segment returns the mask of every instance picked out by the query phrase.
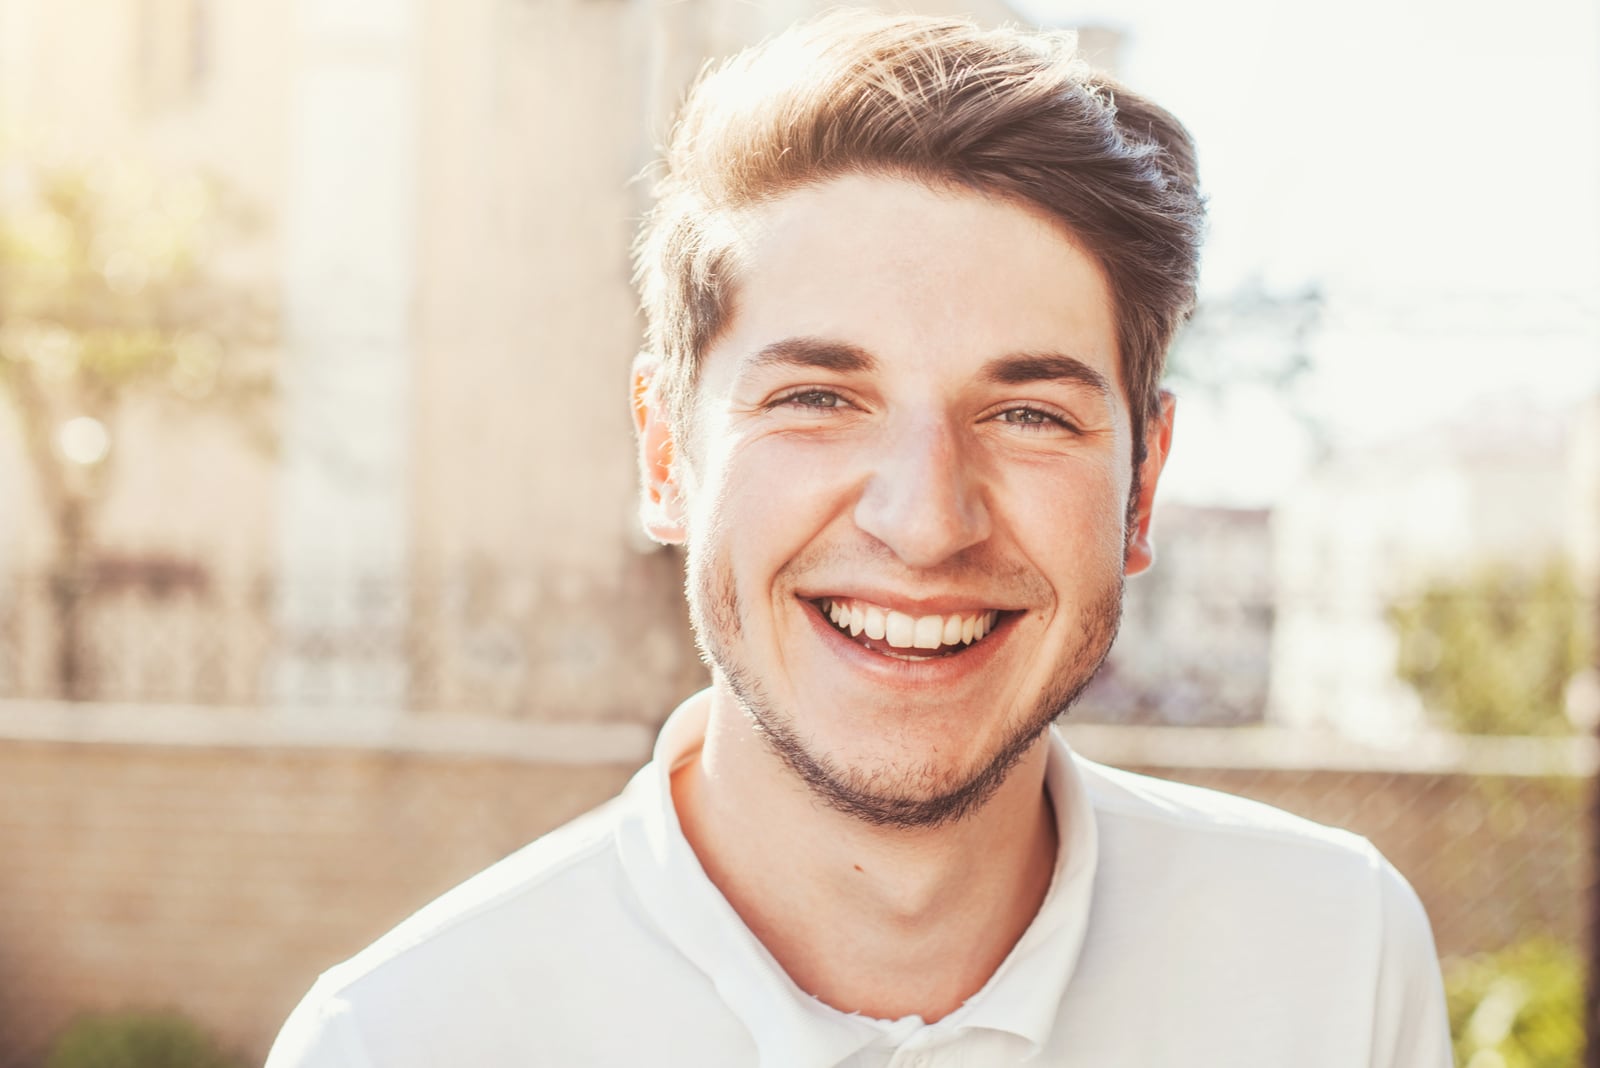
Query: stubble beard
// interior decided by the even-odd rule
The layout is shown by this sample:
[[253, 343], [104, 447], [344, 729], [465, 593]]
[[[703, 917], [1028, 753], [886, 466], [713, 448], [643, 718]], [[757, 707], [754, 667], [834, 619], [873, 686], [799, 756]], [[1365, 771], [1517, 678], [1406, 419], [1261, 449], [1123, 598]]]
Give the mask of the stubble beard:
[[873, 826], [898, 829], [932, 829], [962, 820], [981, 809], [1053, 722], [1071, 707], [1103, 665], [1120, 627], [1124, 580], [1119, 570], [1079, 621], [1078, 640], [1049, 685], [1030, 709], [1018, 716], [995, 752], [958, 782], [950, 783], [948, 775], [930, 765], [894, 772], [846, 767], [812, 750], [795, 727], [795, 717], [777, 710], [758, 677], [733, 651], [746, 616], [730, 569], [716, 560], [703, 560], [691, 551], [686, 582], [691, 624], [703, 656], [724, 681], [766, 745], [825, 806]]

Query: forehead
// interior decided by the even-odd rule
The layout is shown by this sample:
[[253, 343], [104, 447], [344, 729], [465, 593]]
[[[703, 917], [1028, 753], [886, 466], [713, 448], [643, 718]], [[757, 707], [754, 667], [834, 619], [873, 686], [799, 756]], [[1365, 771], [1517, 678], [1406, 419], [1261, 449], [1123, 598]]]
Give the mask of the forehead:
[[854, 175], [792, 192], [739, 218], [734, 256], [737, 280], [728, 323], [706, 353], [701, 375], [706, 386], [730, 380], [761, 349], [793, 336], [847, 342], [870, 353], [884, 369], [958, 376], [1004, 354], [1061, 352], [1098, 369], [1122, 393], [1113, 302], [1100, 264], [1040, 211], [966, 189], [937, 188], [907, 179]]

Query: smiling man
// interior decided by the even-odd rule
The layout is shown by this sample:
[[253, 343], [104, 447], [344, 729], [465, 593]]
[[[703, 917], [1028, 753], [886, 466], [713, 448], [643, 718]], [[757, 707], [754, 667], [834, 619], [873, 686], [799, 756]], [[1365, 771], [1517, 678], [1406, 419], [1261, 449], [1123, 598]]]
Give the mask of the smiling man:
[[1075, 756], [1050, 726], [1095, 674], [1116, 635], [1124, 578], [1151, 566], [1150, 505], [1172, 440], [1173, 402], [1158, 386], [1166, 345], [1193, 302], [1202, 211], [1188, 136], [1171, 116], [1076, 63], [1062, 39], [945, 21], [855, 14], [829, 16], [738, 57], [698, 85], [676, 130], [639, 254], [651, 343], [634, 368], [646, 527], [655, 539], [687, 547], [690, 614], [714, 684], [672, 714], [650, 763], [618, 799], [466, 883], [318, 982], [280, 1037], [269, 1066], [732, 1065], [1043, 1065], [1211, 1068], [1443, 1068], [1451, 1058], [1431, 934], [1411, 889], [1365, 841], [1245, 801], [1103, 768]]

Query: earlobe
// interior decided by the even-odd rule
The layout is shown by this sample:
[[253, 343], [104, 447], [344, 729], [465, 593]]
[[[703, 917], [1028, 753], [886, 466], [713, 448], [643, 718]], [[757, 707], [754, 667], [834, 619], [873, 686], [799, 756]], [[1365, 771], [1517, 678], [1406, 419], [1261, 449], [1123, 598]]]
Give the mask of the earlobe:
[[1125, 574], [1132, 576], [1147, 570], [1154, 561], [1154, 550], [1151, 538], [1151, 521], [1157, 485], [1171, 447], [1175, 410], [1175, 398], [1170, 392], [1161, 391], [1159, 416], [1146, 422], [1146, 454], [1139, 470], [1136, 499], [1130, 503], [1128, 541], [1125, 556]]
[[662, 544], [681, 544], [685, 538], [682, 503], [676, 476], [674, 440], [671, 425], [657, 387], [658, 358], [652, 353], [641, 353], [635, 358], [632, 375], [631, 404], [638, 443], [641, 481], [639, 514], [642, 526], [650, 538]]

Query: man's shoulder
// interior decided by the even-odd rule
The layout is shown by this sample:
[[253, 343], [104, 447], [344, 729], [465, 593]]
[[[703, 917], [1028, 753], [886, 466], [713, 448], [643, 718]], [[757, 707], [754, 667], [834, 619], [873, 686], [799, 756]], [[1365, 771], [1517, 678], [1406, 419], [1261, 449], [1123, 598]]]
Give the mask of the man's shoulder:
[[[651, 783], [643, 773], [622, 795], [529, 844], [442, 895], [347, 961], [324, 972], [287, 1021], [268, 1060], [269, 1068], [343, 1068], [494, 1064], [642, 1063], [630, 1041], [670, 1032], [670, 1013], [715, 1004], [715, 992], [681, 958], [641, 904], [626, 855], [634, 834], [647, 836]], [[619, 1005], [627, 1005], [640, 1033], [608, 1030]], [[587, 1051], [614, 1048], [616, 1054], [592, 1055]]]
[[[1449, 1060], [1435, 946], [1422, 905], [1404, 877], [1364, 838], [1245, 798], [1076, 759], [1098, 832], [1095, 912], [1080, 965], [1075, 1011], [1092, 1022], [1129, 1003], [1158, 1004], [1177, 1033], [1206, 1034], [1216, 1020], [1249, 1019], [1251, 1042], [1288, 1051], [1316, 1047], [1330, 1058], [1317, 1063], [1440, 1064]], [[1276, 1054], [1268, 1063], [1290, 1063]]]
[[1224, 792], [1102, 765], [1079, 757], [1077, 761], [1091, 803], [1101, 824], [1199, 838], [1214, 848], [1230, 841], [1243, 847], [1361, 857], [1370, 860], [1375, 851], [1365, 839], [1348, 831], [1315, 822], [1267, 804]]
[[574, 916], [593, 915], [622, 888], [615, 843], [618, 826], [627, 813], [628, 797], [623, 794], [546, 834], [445, 892], [348, 960], [329, 970], [318, 983], [325, 993], [383, 981], [390, 973], [410, 973], [455, 958], [474, 958], [509, 938], [561, 943], [572, 937]]

